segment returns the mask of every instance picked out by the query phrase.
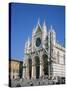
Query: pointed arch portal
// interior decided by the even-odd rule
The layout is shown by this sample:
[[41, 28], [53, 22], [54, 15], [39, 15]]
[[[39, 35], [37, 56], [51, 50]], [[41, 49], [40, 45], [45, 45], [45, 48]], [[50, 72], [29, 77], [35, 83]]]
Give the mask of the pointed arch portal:
[[35, 57], [35, 61], [36, 71], [36, 79], [38, 79], [40, 75], [40, 61], [38, 56]]
[[28, 60], [29, 66], [29, 79], [31, 79], [32, 75], [31, 77], [32, 71], [32, 59], [30, 59]]
[[43, 64], [44, 70], [43, 68], [44, 72], [44, 75], [48, 75], [48, 57], [45, 53], [42, 57], [43, 57]]

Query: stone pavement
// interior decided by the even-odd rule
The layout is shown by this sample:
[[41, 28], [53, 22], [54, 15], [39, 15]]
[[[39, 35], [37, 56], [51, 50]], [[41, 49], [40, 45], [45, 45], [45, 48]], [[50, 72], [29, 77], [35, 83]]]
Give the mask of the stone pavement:
[[11, 87], [23, 87], [30, 86], [34, 86], [47, 85], [53, 85], [53, 81], [52, 80], [44, 79], [35, 79], [25, 80], [19, 79], [21, 80], [11, 80]]

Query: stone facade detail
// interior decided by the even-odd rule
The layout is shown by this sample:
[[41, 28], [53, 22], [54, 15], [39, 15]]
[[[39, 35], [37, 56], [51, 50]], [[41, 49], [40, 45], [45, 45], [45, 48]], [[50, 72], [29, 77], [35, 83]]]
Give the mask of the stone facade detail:
[[[25, 42], [25, 46], [24, 53], [25, 53], [23, 65], [25, 65], [25, 68], [23, 68], [23, 78], [26, 79], [34, 79], [43, 78], [47, 76], [49, 77], [47, 78], [51, 78], [54, 79], [56, 77], [60, 76], [61, 77], [65, 77], [65, 62], [64, 64], [65, 60], [65, 48], [61, 45], [57, 43], [56, 37], [56, 33], [52, 26], [50, 28], [47, 33], [47, 27], [45, 21], [44, 22], [43, 26], [40, 25], [40, 21], [38, 19], [38, 22], [35, 28], [34, 27], [32, 33], [32, 37], [31, 42], [29, 38], [28, 39], [26, 43]], [[56, 53], [60, 52], [59, 53], [59, 54]]]

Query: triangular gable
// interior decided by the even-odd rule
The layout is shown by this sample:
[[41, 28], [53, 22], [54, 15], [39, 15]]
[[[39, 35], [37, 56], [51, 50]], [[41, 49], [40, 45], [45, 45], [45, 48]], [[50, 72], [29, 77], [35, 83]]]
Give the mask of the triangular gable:
[[36, 32], [34, 33], [42, 33], [41, 27], [38, 23], [38, 26], [36, 28]]

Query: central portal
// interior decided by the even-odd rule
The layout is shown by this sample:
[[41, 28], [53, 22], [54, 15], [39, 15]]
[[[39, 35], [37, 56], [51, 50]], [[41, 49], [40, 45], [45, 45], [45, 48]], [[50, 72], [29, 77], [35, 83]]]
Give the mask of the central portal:
[[44, 54], [43, 57], [43, 64], [44, 70], [43, 68], [44, 72], [44, 75], [48, 75], [48, 58], [46, 54]]
[[38, 79], [40, 75], [40, 61], [38, 56], [35, 57], [35, 61], [36, 71], [36, 79]]

